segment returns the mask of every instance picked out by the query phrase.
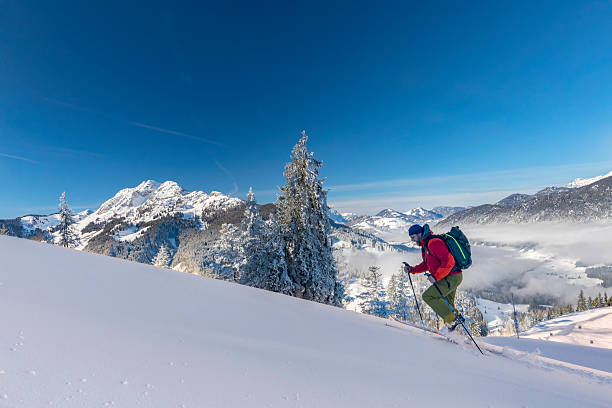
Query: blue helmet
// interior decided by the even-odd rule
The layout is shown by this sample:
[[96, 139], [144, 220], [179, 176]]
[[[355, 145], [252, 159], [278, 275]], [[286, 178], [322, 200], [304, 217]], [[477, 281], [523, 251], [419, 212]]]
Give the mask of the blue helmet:
[[424, 230], [420, 225], [416, 224], [413, 224], [409, 229], [409, 235], [422, 234]]

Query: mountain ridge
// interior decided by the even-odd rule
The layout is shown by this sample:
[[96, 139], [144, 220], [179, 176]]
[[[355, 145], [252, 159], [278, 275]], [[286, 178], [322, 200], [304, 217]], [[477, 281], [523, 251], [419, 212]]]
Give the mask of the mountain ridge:
[[612, 219], [612, 175], [578, 188], [551, 187], [544, 189], [533, 195], [523, 195], [517, 194], [509, 196], [495, 204], [486, 204], [470, 208], [454, 214], [441, 221], [439, 225], [446, 227], [461, 224], [519, 223], [550, 221], [582, 222], [605, 221]]

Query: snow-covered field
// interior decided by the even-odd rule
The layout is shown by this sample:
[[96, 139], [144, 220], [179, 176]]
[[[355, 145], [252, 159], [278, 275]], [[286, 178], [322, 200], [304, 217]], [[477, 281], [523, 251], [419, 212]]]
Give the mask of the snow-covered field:
[[547, 357], [606, 371], [612, 373], [612, 307], [603, 308], [570, 314], [544, 322], [520, 334], [520, 339], [513, 337], [488, 337], [482, 340], [488, 343], [537, 354]]
[[[585, 346], [590, 346], [606, 348], [612, 350], [612, 307], [608, 307], [570, 314], [544, 322], [522, 333], [520, 337], [535, 339]], [[612, 363], [609, 368], [612, 372]]]
[[[243, 286], [10, 237], [0, 236], [0, 257], [4, 260], [0, 273], [0, 322], [0, 406], [7, 407], [138, 407], [393, 407], [445, 405], [507, 407], [608, 407], [612, 397], [612, 380], [581, 375], [562, 369], [544, 369], [530, 363], [492, 355], [484, 357], [474, 351], [407, 330], [386, 326], [384, 320]], [[443, 385], [445, 378], [452, 378], [452, 385]]]

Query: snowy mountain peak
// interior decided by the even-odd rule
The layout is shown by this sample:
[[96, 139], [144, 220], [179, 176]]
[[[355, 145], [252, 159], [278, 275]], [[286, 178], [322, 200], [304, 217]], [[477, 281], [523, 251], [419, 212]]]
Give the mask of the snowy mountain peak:
[[412, 217], [416, 219], [431, 220], [439, 218], [442, 216], [434, 211], [426, 209], [421, 207], [418, 207], [404, 212], [404, 214], [410, 217]]
[[[160, 183], [156, 181], [152, 180], [145, 180], [136, 187], [132, 189], [141, 190], [147, 190], [156, 189], [159, 187]], [[130, 189], [125, 189], [128, 190]]]
[[[180, 214], [187, 219], [199, 220], [204, 228], [207, 219], [241, 205], [243, 201], [238, 198], [228, 196], [216, 191], [208, 193], [201, 191], [186, 191], [177, 183], [173, 181], [166, 181], [162, 183], [152, 180], [146, 180], [134, 187], [122, 189], [93, 212], [88, 210], [77, 213], [74, 217], [74, 232], [80, 249], [85, 248], [91, 239], [100, 234], [108, 234], [120, 240], [132, 240], [149, 227], [140, 228], [142, 224], [161, 219], [165, 217]], [[59, 214], [37, 215], [20, 217], [21, 224], [26, 234], [34, 234], [36, 230], [40, 230], [50, 235], [52, 240], [57, 238], [59, 233], [56, 228], [59, 223]], [[111, 231], [105, 230], [106, 225], [111, 222], [120, 223], [114, 226]]]
[[147, 201], [160, 185], [161, 184], [150, 179], [139, 184], [138, 187], [122, 189], [110, 199], [103, 203], [92, 215], [101, 218], [106, 218], [110, 215], [117, 215], [126, 216], [130, 209], [138, 207]]
[[377, 214], [375, 215], [378, 217], [393, 218], [400, 217], [398, 218], [402, 218], [406, 215], [398, 211], [394, 210], [390, 208], [388, 208], [381, 211]]
[[182, 213], [186, 216], [193, 218], [201, 215], [208, 210], [216, 210], [233, 207], [240, 205], [242, 201], [237, 198], [227, 196], [219, 192], [214, 191], [209, 194], [202, 191], [187, 192], [174, 181], [166, 181], [162, 183], [150, 180], [140, 183], [137, 187], [122, 189], [114, 197], [102, 204], [100, 208], [86, 218], [86, 222], [98, 222], [107, 220], [111, 218], [124, 218], [133, 224], [150, 221], [169, 213]]
[[591, 178], [577, 178], [573, 181], [567, 184], [568, 189], [569, 188], [578, 188], [586, 186], [608, 177], [612, 177], [612, 171], [604, 175], [598, 176]]

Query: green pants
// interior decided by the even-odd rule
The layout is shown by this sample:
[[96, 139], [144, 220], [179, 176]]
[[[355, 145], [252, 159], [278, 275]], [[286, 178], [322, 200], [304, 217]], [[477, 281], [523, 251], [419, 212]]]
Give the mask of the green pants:
[[[456, 317], [433, 284], [432, 286], [425, 291], [422, 296], [423, 300], [447, 323], [451, 323]], [[462, 281], [462, 273], [449, 275], [437, 282], [438, 287], [442, 293], [453, 307], [454, 308], [454, 303], [456, 291], [457, 288]]]

